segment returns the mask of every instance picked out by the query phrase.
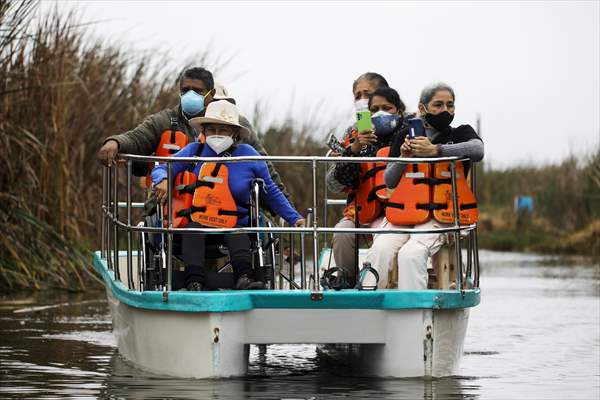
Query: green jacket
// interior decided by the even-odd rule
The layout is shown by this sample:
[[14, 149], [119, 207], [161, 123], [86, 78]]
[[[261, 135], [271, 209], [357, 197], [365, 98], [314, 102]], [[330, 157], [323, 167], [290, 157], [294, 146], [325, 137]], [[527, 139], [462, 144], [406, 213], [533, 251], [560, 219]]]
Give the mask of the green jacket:
[[[146, 118], [142, 123], [132, 130], [121, 134], [108, 137], [104, 143], [110, 140], [114, 140], [118, 142], [119, 146], [119, 152], [124, 154], [147, 155], [152, 155], [158, 146], [163, 132], [170, 129], [171, 125], [170, 120], [173, 112], [177, 113], [179, 125], [179, 130], [185, 133], [192, 140], [196, 140], [196, 134], [194, 130], [190, 125], [187, 119], [182, 113], [179, 105], [171, 109], [165, 109]], [[266, 156], [268, 155], [266, 151], [259, 140], [250, 123], [245, 117], [240, 115], [240, 125], [249, 129], [249, 135], [240, 138], [240, 142], [248, 144], [255, 148], [260, 154]], [[270, 161], [267, 161], [269, 172], [274, 182], [289, 200], [290, 197], [282, 181], [280, 176]]]

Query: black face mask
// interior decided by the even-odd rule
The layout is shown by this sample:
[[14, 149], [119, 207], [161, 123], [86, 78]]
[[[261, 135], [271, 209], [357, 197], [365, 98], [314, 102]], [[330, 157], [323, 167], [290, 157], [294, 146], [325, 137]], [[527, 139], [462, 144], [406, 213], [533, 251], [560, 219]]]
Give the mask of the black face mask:
[[425, 118], [428, 124], [432, 126], [436, 130], [441, 132], [448, 128], [454, 117], [454, 115], [449, 113], [448, 111], [444, 111], [438, 114], [432, 114], [428, 112], [426, 113]]

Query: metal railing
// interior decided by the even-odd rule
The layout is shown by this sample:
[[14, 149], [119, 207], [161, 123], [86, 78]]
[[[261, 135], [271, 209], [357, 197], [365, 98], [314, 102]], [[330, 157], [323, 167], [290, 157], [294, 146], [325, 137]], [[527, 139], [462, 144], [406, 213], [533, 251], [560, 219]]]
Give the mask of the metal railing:
[[[453, 235], [455, 244], [456, 274], [456, 289], [463, 291], [463, 278], [471, 279], [474, 287], [479, 287], [479, 263], [476, 224], [460, 226], [455, 163], [469, 160], [465, 158], [450, 157], [430, 158], [349, 157], [291, 156], [249, 156], [220, 158], [206, 157], [185, 157], [177, 158], [121, 154], [121, 159], [125, 161], [127, 171], [126, 188], [126, 202], [119, 201], [119, 163], [111, 167], [103, 167], [102, 190], [102, 199], [101, 254], [115, 274], [115, 278], [120, 280], [119, 256], [118, 247], [120, 230], [126, 233], [126, 256], [128, 285], [132, 290], [133, 280], [132, 259], [133, 233], [139, 233], [138, 252], [144, 244], [144, 236], [150, 233], [161, 234], [165, 240], [162, 254], [163, 262], [166, 267], [166, 284], [162, 290], [171, 291], [173, 270], [173, 235], [185, 233], [221, 234], [226, 233], [267, 233], [279, 234], [279, 268], [277, 278], [281, 284], [282, 280], [289, 282], [291, 288], [307, 289], [304, 235], [308, 234], [312, 236], [312, 290], [320, 292], [318, 259], [319, 249], [318, 235], [332, 233], [377, 234], [403, 233], [407, 234], [446, 233]], [[263, 227], [256, 226], [228, 228], [174, 228], [172, 218], [173, 199], [172, 194], [173, 188], [172, 163], [179, 162], [231, 162], [254, 161], [297, 162], [310, 163], [312, 171], [312, 207], [309, 214], [309, 224], [304, 227], [271, 226]], [[339, 162], [352, 163], [377, 162], [391, 162], [407, 164], [422, 163], [450, 162], [454, 223], [444, 227], [427, 229], [398, 227], [390, 228], [340, 228], [320, 226], [317, 196], [317, 168], [319, 163], [326, 164]], [[167, 163], [168, 194], [167, 199], [167, 226], [155, 227], [132, 223], [132, 208], [144, 208], [144, 203], [132, 201], [132, 162], [142, 162]], [[300, 235], [301, 251], [301, 268], [300, 285], [296, 284], [294, 269], [294, 235]], [[283, 271], [283, 236], [286, 232], [290, 235], [289, 271], [287, 277]], [[460, 231], [467, 232], [467, 267], [464, 275], [463, 270]], [[324, 222], [326, 220], [327, 206], [345, 204], [345, 200], [327, 199], [327, 185], [325, 185], [325, 196], [323, 210]], [[138, 256], [138, 279], [144, 278], [145, 262]], [[471, 185], [475, 195], [476, 173], [474, 163], [471, 172]], [[126, 213], [124, 222], [119, 213], [119, 208], [124, 208]], [[255, 200], [258, 213], [259, 203], [257, 193]], [[144, 288], [146, 282], [139, 282], [139, 287]], [[275, 257], [273, 256], [273, 270], [275, 270]]]

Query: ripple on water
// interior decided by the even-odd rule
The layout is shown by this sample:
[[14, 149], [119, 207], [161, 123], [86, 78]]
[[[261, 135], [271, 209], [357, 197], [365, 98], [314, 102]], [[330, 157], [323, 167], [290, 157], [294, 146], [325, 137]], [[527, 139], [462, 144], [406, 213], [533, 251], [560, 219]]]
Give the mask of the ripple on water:
[[40, 337], [46, 339], [60, 340], [77, 341], [83, 342], [99, 346], [116, 347], [116, 341], [111, 331], [74, 331], [74, 332], [55, 334], [45, 334]]

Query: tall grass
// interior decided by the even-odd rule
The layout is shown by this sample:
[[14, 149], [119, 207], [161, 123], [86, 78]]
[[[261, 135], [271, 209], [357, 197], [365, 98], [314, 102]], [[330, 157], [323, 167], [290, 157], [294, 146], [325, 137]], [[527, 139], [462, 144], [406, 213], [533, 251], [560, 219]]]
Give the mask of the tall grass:
[[172, 104], [174, 100], [170, 82], [161, 81], [148, 58], [139, 57], [97, 41], [90, 40], [74, 14], [62, 16], [55, 12], [41, 18], [36, 26], [31, 26], [37, 2], [29, 1], [5, 1], [0, 4], [1, 39], [0, 44], [0, 160], [3, 169], [0, 178], [0, 286], [4, 289], [49, 287], [83, 288], [87, 281], [81, 277], [89, 264], [88, 253], [84, 250], [96, 242], [100, 192], [100, 169], [95, 161], [95, 155], [103, 139], [108, 135], [125, 131], [136, 125], [147, 115]]

